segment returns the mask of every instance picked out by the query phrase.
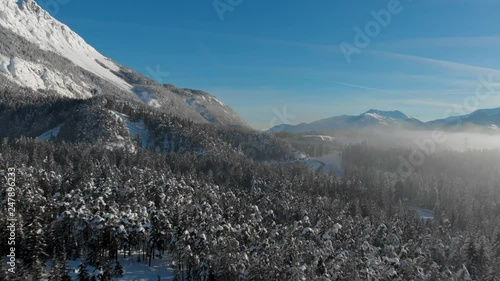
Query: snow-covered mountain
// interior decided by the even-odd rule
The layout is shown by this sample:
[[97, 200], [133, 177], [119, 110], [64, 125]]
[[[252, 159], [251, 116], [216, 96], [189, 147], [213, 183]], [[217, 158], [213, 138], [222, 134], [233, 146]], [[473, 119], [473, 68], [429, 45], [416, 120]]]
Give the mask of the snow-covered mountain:
[[[0, 25], [19, 36], [38, 46], [41, 50], [53, 52], [69, 60], [76, 65], [104, 79], [123, 90], [130, 91], [132, 86], [111, 72], [120, 70], [120, 66], [98, 52], [67, 26], [57, 21], [44, 10], [33, 0], [0, 0]], [[44, 61], [29, 61], [16, 56], [7, 56], [3, 55], [2, 63], [8, 66], [2, 74], [23, 85], [37, 89], [44, 86], [45, 82], [48, 87], [57, 83], [56, 79], [71, 80], [67, 75], [50, 69]], [[83, 84], [86, 94], [90, 95], [90, 88]], [[44, 77], [48, 72], [56, 77]], [[65, 86], [68, 94], [70, 85]], [[2, 43], [12, 43], [2, 39]], [[55, 88], [58, 93], [62, 90]], [[76, 83], [80, 81], [72, 81]]]
[[400, 111], [383, 111], [375, 109], [372, 109], [363, 114], [368, 115], [380, 116], [384, 118], [389, 118], [397, 120], [404, 120], [413, 119]]
[[33, 0], [0, 0], [0, 88], [14, 89], [23, 87], [31, 89], [41, 95], [53, 94], [75, 99], [83, 99], [103, 94], [118, 97], [124, 100], [146, 104], [157, 110], [199, 123], [211, 123], [235, 126], [247, 126], [237, 113], [213, 96], [205, 92], [177, 88], [171, 85], [161, 85], [142, 75], [117, 63], [101, 54], [67, 26], [59, 22], [45, 11]]
[[428, 126], [439, 127], [459, 127], [467, 125], [477, 125], [490, 128], [495, 129], [500, 125], [500, 108], [493, 109], [484, 109], [478, 110], [470, 114], [465, 115], [461, 116], [454, 116], [429, 122], [427, 124]]
[[399, 111], [384, 111], [372, 109], [362, 114], [355, 116], [350, 116], [346, 115], [319, 120], [308, 124], [305, 123], [297, 125], [281, 125], [271, 128], [270, 131], [278, 132], [282, 131], [299, 133], [312, 132], [319, 132], [343, 129], [355, 129], [372, 127], [398, 128], [408, 126], [419, 126], [423, 124], [422, 122]]
[[399, 111], [384, 111], [372, 109], [360, 115], [354, 116], [348, 116], [346, 115], [319, 120], [311, 123], [305, 123], [297, 125], [290, 125], [284, 124], [271, 128], [270, 131], [277, 132], [292, 132], [297, 133], [318, 132], [322, 132], [334, 130], [343, 130], [367, 128], [386, 128], [390, 129], [405, 128], [431, 129], [435, 128], [454, 129], [459, 129], [472, 126], [494, 130], [497, 130], [500, 125], [500, 108], [494, 109], [482, 109], [466, 115], [460, 116], [454, 116], [424, 123]]

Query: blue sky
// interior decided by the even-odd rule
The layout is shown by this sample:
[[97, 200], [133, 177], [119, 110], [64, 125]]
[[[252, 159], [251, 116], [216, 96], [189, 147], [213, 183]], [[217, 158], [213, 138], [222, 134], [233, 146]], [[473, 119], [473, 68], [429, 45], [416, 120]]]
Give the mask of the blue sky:
[[[310, 1], [218, 0], [219, 6], [235, 4], [220, 17], [212, 0], [125, 1], [111, 0], [38, 0], [39, 4], [46, 8], [57, 18], [69, 26], [105, 55], [146, 75], [150, 75], [148, 69], [159, 69], [170, 74], [160, 81], [188, 88], [201, 89], [213, 94], [235, 109], [252, 127], [265, 129], [284, 122], [294, 124], [345, 114], [359, 114], [371, 108], [386, 110], [397, 109], [424, 121], [467, 112], [477, 108], [500, 107], [500, 2], [493, 0], [402, 0], [340, 1], [322, 0]], [[483, 76], [494, 82], [489, 84], [496, 92], [478, 99], [474, 96]], [[355, 44], [356, 26], [370, 39], [369, 44]], [[348, 60], [340, 47], [342, 42], [358, 49]], [[374, 25], [374, 13], [391, 16]], [[366, 35], [367, 24], [371, 29], [370, 35]]]

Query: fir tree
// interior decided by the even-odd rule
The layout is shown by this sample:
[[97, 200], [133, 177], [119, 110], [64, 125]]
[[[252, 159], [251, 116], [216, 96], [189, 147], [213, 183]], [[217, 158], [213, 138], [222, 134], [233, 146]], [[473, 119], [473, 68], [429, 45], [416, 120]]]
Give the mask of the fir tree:
[[492, 249], [493, 256], [496, 258], [500, 258], [500, 231], [498, 231], [494, 239]]
[[4, 266], [4, 262], [0, 263], [0, 280], [8, 280], [7, 278], [8, 274], [6, 270], [7, 270]]
[[69, 271], [67, 267], [67, 261], [66, 256], [63, 252], [62, 257], [60, 257], [60, 259], [56, 252], [53, 255], [53, 261], [51, 270], [49, 273], [49, 281], [71, 281], [71, 279], [69, 275], [68, 274]]
[[486, 281], [500, 281], [500, 258], [495, 258], [497, 259], [493, 259], [485, 278]]
[[24, 227], [27, 231], [25, 243], [25, 246], [23, 250], [24, 254], [24, 264], [25, 266], [33, 276], [33, 280], [38, 280], [42, 277], [43, 267], [44, 262], [47, 257], [45, 250], [46, 246], [45, 241], [43, 234], [41, 219], [37, 213], [33, 209], [29, 209], [26, 220], [26, 224]]
[[475, 243], [473, 239], [471, 238], [468, 243], [466, 252], [467, 256], [467, 267], [469, 271], [473, 278], [476, 278], [478, 273], [479, 273], [480, 267], [480, 259], [478, 251], [477, 251]]
[[58, 265], [55, 260], [52, 262], [52, 266], [49, 272], [48, 277], [48, 281], [58, 281], [60, 278], [58, 270]]
[[111, 267], [110, 262], [104, 262], [104, 266], [101, 269], [101, 271], [99, 277], [99, 281], [111, 281], [113, 277], [113, 270]]
[[35, 259], [34, 261], [29, 268], [29, 275], [33, 281], [37, 281], [41, 280], [43, 273], [43, 267], [42, 263], [39, 259]]
[[485, 246], [483, 242], [481, 242], [477, 253], [476, 275], [475, 277], [480, 280], [483, 278], [488, 271], [489, 258], [486, 252]]
[[115, 265], [113, 269], [113, 276], [116, 277], [122, 277], [124, 272], [123, 268], [118, 260], [117, 262], [116, 260]]
[[88, 281], [90, 280], [89, 276], [89, 272], [88, 272], [86, 264], [83, 262], [81, 262], [79, 266], [77, 278], [78, 281]]

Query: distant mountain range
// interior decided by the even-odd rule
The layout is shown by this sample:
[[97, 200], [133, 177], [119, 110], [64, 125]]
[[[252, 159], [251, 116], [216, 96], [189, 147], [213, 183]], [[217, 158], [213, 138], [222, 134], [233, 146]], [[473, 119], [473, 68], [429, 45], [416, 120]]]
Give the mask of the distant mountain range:
[[478, 110], [470, 114], [465, 115], [461, 116], [450, 117], [443, 119], [428, 122], [427, 125], [434, 127], [438, 126], [443, 127], [459, 127], [467, 125], [474, 125], [496, 129], [500, 124], [500, 107], [495, 109], [484, 109]]
[[464, 116], [458, 116], [427, 122], [423, 122], [415, 118], [409, 116], [399, 111], [385, 111], [372, 109], [360, 115], [352, 116], [344, 115], [320, 120], [310, 123], [304, 123], [296, 125], [289, 125], [285, 124], [273, 127], [269, 131], [276, 132], [290, 132], [297, 133], [320, 132], [339, 130], [370, 128], [374, 127], [391, 129], [404, 128], [433, 129], [431, 128], [457, 129], [468, 126], [478, 126], [490, 129], [497, 129], [500, 124], [500, 108], [495, 109], [483, 109]]

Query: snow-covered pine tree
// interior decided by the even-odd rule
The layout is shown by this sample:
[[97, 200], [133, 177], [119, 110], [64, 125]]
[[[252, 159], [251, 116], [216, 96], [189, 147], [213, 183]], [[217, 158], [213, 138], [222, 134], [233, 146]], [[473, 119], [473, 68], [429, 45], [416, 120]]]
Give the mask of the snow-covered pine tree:
[[69, 270], [67, 266], [67, 260], [65, 252], [59, 253], [55, 251], [54, 252], [52, 256], [53, 260], [52, 263], [52, 267], [49, 273], [49, 277], [48, 280], [51, 281], [71, 281], [71, 279], [69, 275], [68, 276]]
[[500, 258], [495, 258], [497, 259], [493, 259], [489, 267], [489, 269], [486, 275], [485, 276], [485, 280], [488, 281], [500, 281]]
[[59, 281], [63, 280], [63, 279], [60, 261], [56, 260], [53, 260], [52, 262], [52, 266], [48, 274], [48, 281]]
[[476, 244], [473, 238], [470, 238], [468, 243], [466, 247], [467, 264], [467, 268], [472, 277], [473, 278], [477, 278], [477, 276], [480, 272], [480, 266], [481, 268], [479, 252], [476, 247]]
[[124, 270], [122, 266], [119, 261], [116, 261], [113, 268], [113, 276], [116, 277], [122, 277], [124, 273]]
[[7, 270], [4, 265], [4, 262], [1, 262], [0, 265], [0, 280], [10, 280], [8, 279], [7, 278]]
[[111, 281], [113, 277], [113, 270], [109, 261], [105, 261], [103, 266], [101, 270], [101, 273], [99, 277], [99, 281]]
[[89, 273], [87, 269], [87, 265], [83, 262], [81, 262], [79, 266], [78, 271], [77, 280], [80, 281], [90, 281]]
[[43, 266], [47, 257], [46, 250], [46, 246], [41, 219], [38, 213], [33, 209], [29, 209], [26, 217], [25, 224], [24, 228], [26, 229], [26, 238], [24, 242], [24, 255], [23, 253], [24, 260], [23, 260], [25, 268], [27, 269], [33, 278], [33, 280], [40, 280], [42, 276]]
[[86, 264], [91, 265], [97, 267], [99, 264], [99, 256], [98, 243], [92, 237], [92, 239], [87, 245], [87, 255], [85, 261]]
[[483, 279], [487, 272], [488, 272], [489, 266], [489, 258], [484, 244], [481, 240], [477, 254], [477, 258], [476, 273], [475, 278], [479, 280]]
[[492, 249], [492, 253], [495, 258], [500, 258], [500, 229], [496, 234], [496, 235], [493, 242]]

